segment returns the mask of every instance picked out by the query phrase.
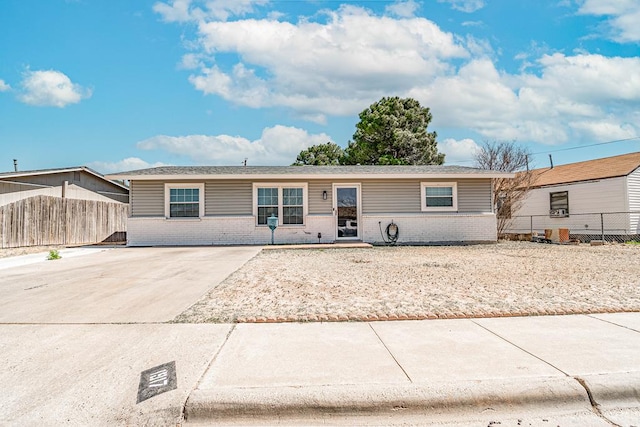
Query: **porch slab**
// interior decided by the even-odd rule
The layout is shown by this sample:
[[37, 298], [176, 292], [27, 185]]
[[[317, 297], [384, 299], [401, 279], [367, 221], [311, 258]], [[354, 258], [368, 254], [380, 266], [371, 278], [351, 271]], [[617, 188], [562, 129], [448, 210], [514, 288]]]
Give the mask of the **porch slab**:
[[333, 249], [356, 248], [372, 248], [373, 245], [363, 242], [352, 242], [348, 243], [342, 242], [337, 243], [332, 243], [310, 244], [285, 244], [267, 245], [262, 248], [264, 250], [289, 249]]

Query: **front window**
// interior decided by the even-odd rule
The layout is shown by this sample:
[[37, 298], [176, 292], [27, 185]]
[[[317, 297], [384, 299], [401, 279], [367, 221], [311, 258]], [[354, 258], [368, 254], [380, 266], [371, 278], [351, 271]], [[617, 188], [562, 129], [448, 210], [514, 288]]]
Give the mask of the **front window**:
[[267, 218], [272, 215], [278, 216], [278, 188], [258, 188], [258, 225], [267, 225]]
[[422, 183], [421, 186], [422, 200], [421, 205], [423, 211], [457, 211], [457, 187], [456, 183]]
[[204, 216], [204, 184], [165, 184], [165, 216], [168, 218], [198, 218]]
[[254, 184], [255, 204], [255, 213], [257, 225], [267, 225], [267, 220], [272, 214], [279, 218], [279, 225], [304, 225], [304, 218], [306, 214], [306, 191], [307, 187], [306, 183], [295, 184], [291, 183], [281, 184]]
[[569, 217], [569, 210], [568, 191], [564, 191], [562, 192], [556, 192], [550, 193], [550, 217]]
[[303, 188], [282, 188], [283, 198], [283, 224], [295, 224], [299, 225], [303, 224]]

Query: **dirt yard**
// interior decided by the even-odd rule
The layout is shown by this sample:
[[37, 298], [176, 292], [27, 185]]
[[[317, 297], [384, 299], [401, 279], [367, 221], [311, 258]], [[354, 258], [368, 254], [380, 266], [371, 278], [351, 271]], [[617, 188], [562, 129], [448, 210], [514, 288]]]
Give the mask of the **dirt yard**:
[[176, 322], [231, 322], [367, 320], [444, 318], [640, 311], [640, 246], [623, 244], [600, 246], [566, 246], [516, 242], [505, 242], [491, 245], [428, 247], [378, 247], [367, 249], [288, 249], [263, 251], [213, 289], [192, 307], [176, 318]]

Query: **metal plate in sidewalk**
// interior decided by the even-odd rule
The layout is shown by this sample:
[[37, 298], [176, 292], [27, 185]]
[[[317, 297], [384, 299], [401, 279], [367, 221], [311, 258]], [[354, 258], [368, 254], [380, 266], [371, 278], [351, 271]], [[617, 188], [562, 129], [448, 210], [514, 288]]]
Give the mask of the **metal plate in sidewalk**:
[[146, 370], [141, 373], [137, 399], [137, 403], [140, 403], [148, 399], [157, 395], [177, 388], [177, 382], [175, 360]]

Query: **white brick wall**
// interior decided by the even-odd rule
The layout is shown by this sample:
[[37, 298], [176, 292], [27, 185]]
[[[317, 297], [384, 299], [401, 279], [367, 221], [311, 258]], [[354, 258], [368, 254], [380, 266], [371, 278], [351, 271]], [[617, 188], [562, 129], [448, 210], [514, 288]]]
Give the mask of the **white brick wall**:
[[[271, 231], [266, 227], [256, 227], [254, 216], [241, 217], [207, 217], [200, 219], [168, 220], [164, 218], [136, 217], [129, 218], [127, 232], [129, 246], [201, 245], [269, 244], [271, 239]], [[401, 215], [363, 215], [361, 223], [364, 242], [382, 243], [380, 228], [384, 231], [387, 225], [393, 220], [399, 227], [399, 243], [458, 242], [462, 241], [483, 242], [497, 240], [495, 214], [405, 214]], [[278, 227], [275, 232], [275, 243], [318, 243], [317, 232], [322, 233], [321, 243], [329, 243], [335, 240], [334, 216], [330, 215], [311, 215], [306, 218], [306, 225], [302, 227]]]
[[[129, 246], [198, 245], [270, 244], [271, 240], [271, 230], [264, 226], [257, 227], [253, 216], [241, 217], [205, 217], [201, 219], [168, 220], [164, 218], [136, 217], [130, 217], [128, 221], [127, 236]], [[306, 225], [302, 227], [279, 226], [275, 232], [275, 243], [318, 243], [317, 233], [322, 233], [321, 243], [334, 242], [333, 215], [311, 215], [306, 217]]]
[[463, 242], [493, 242], [497, 240], [497, 229], [496, 218], [494, 214], [448, 214], [385, 215], [363, 215], [364, 236], [362, 240], [372, 243], [382, 243], [380, 227], [386, 240], [385, 229], [391, 221], [398, 225], [399, 236], [398, 243]]

